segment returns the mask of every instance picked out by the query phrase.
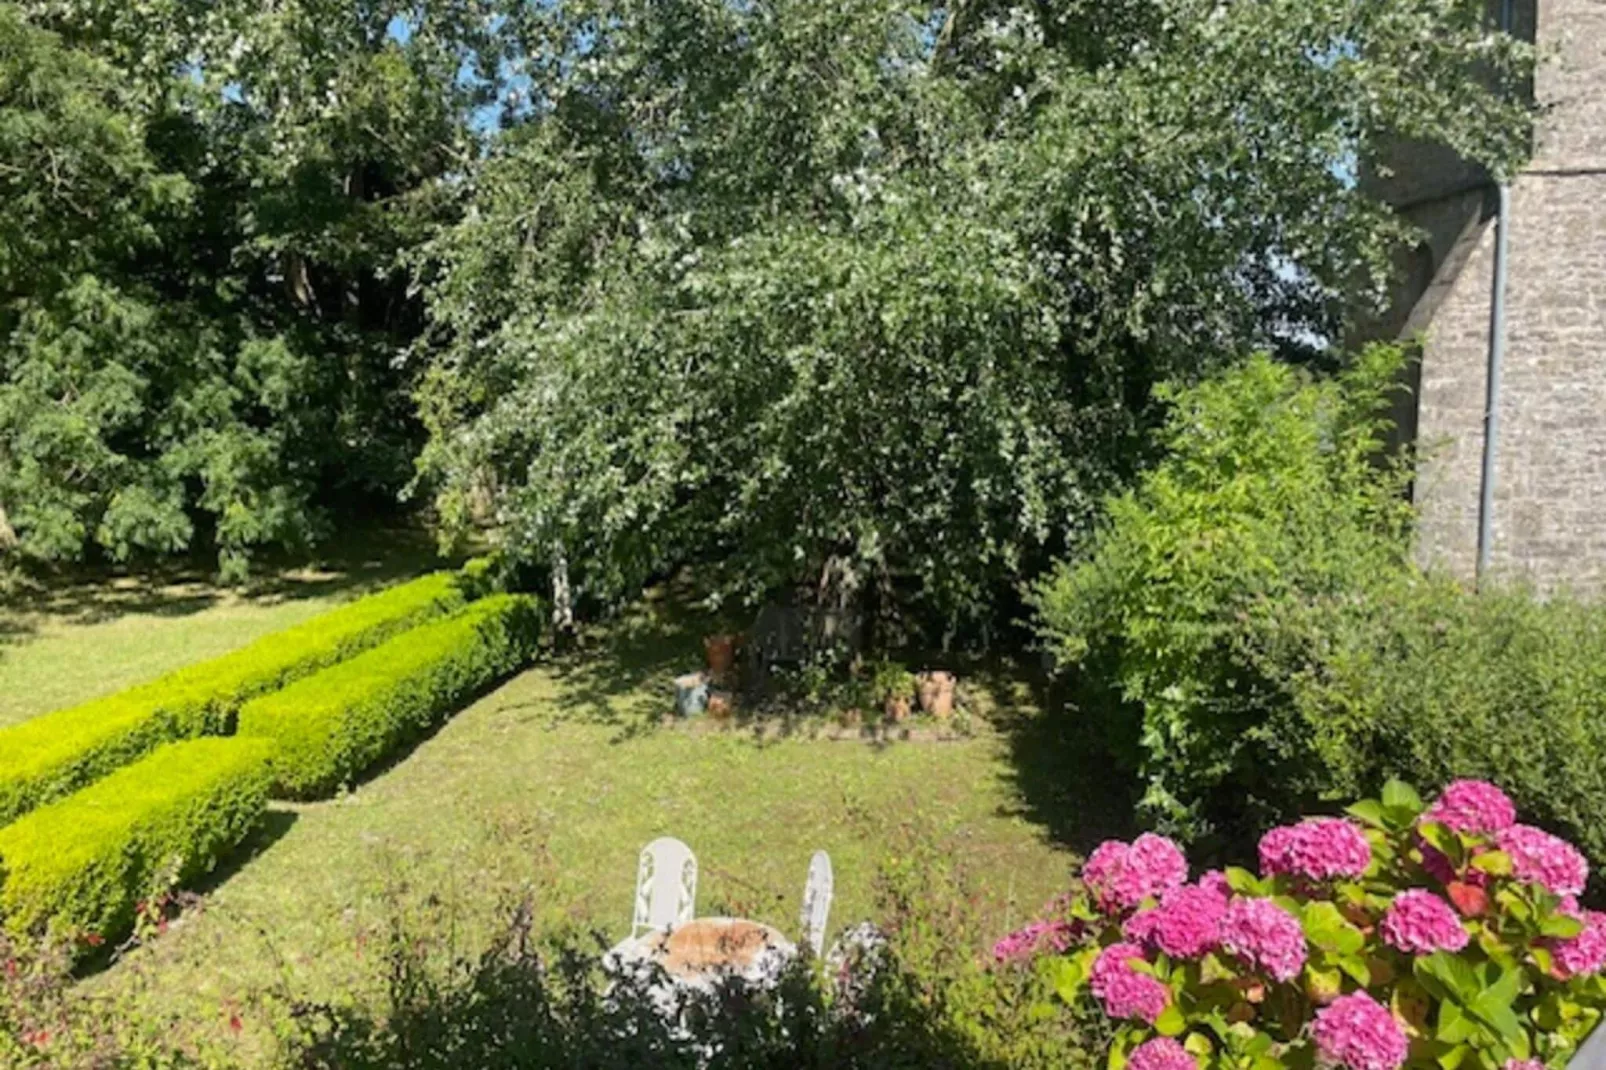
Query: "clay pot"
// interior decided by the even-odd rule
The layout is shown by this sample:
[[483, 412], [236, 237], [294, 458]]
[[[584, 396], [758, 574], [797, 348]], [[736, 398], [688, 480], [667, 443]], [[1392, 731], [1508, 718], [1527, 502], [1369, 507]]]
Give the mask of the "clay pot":
[[720, 634], [705, 637], [704, 642], [707, 667], [709, 672], [715, 679], [727, 680], [735, 664], [738, 637], [730, 634]]
[[911, 711], [910, 699], [906, 696], [888, 696], [884, 702], [884, 712], [888, 720], [892, 723], [902, 723], [909, 718]]
[[722, 720], [730, 718], [734, 712], [734, 702], [730, 693], [722, 691], [711, 691], [707, 703], [707, 712], [710, 717]]
[[923, 712], [939, 719], [945, 719], [951, 715], [954, 707], [956, 680], [952, 673], [940, 671], [933, 671], [920, 674], [917, 688], [920, 707]]

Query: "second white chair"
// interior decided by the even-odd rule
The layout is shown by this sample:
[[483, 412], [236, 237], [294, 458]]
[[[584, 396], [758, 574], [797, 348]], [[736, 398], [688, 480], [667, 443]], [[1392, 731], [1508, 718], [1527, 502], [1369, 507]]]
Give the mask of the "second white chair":
[[834, 891], [834, 880], [831, 862], [827, 852], [817, 851], [813, 856], [809, 867], [800, 922], [804, 943], [808, 945], [817, 959], [822, 955], [826, 927]]

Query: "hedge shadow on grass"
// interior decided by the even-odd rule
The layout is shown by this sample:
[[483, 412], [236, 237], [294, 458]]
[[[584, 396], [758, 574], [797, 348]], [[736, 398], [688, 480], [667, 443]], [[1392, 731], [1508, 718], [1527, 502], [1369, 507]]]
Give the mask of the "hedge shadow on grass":
[[1011, 768], [1010, 784], [1019, 804], [1013, 813], [1041, 826], [1053, 841], [1084, 855], [1105, 839], [1128, 839], [1139, 831], [1135, 813], [1141, 787], [1112, 750], [1111, 742], [1093, 717], [1078, 717], [1064, 683], [1038, 678], [1031, 680], [1032, 702], [999, 710], [993, 721], [1005, 736]]
[[300, 804], [326, 803], [342, 793], [354, 793], [405, 763], [421, 747], [430, 741], [449, 725], [452, 720], [477, 702], [492, 694], [529, 667], [525, 666], [510, 673], [498, 676], [468, 694], [451, 710], [435, 717], [427, 724], [401, 738], [388, 750], [337, 791], [320, 795], [315, 798], [297, 799]]
[[[164, 917], [179, 917], [193, 909], [205, 909], [209, 896], [289, 833], [300, 818], [297, 812], [271, 804], [248, 837], [221, 858], [214, 868], [179, 889], [152, 887], [150, 897], [163, 897], [166, 901]], [[141, 938], [136, 935], [119, 945], [108, 944], [78, 960], [71, 972], [72, 977], [82, 980], [104, 973], [141, 944]]]
[[202, 896], [211, 894], [288, 834], [299, 820], [299, 812], [271, 802], [254, 831], [232, 851], [211, 871], [192, 883], [191, 891]]
[[0, 657], [6, 656], [7, 648], [26, 644], [46, 622], [75, 626], [102, 624], [133, 615], [177, 618], [202, 613], [233, 595], [263, 606], [360, 592], [445, 566], [421, 533], [406, 530], [386, 530], [356, 534], [305, 556], [274, 555], [257, 563], [258, 574], [237, 588], [219, 584], [210, 566], [195, 559], [159, 562], [138, 569], [105, 565], [72, 565], [36, 568], [8, 588], [0, 618]]

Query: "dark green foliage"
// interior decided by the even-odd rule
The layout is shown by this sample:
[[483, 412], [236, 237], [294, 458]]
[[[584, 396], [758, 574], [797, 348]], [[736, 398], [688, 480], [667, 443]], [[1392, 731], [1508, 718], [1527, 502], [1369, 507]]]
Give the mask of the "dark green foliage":
[[1475, 776], [1501, 784], [1517, 802], [1525, 819], [1552, 828], [1577, 844], [1597, 866], [1606, 865], [1606, 607], [1561, 597], [1543, 601], [1522, 590], [1490, 590], [1474, 595], [1444, 578], [1415, 577], [1389, 586], [1373, 598], [1365, 613], [1348, 613], [1331, 627], [1321, 659], [1296, 675], [1293, 689], [1305, 723], [1349, 722], [1371, 726], [1369, 738], [1356, 731], [1349, 747], [1330, 746], [1324, 754], [1331, 769], [1329, 794], [1394, 773], [1436, 786], [1454, 777]]
[[[398, 358], [423, 321], [397, 256], [422, 238], [435, 216], [426, 188], [473, 153], [469, 114], [495, 87], [464, 77], [479, 56], [495, 68], [495, 49], [481, 46], [488, 6], [294, 3], [285, 7], [162, 0], [129, 11], [93, 1], [0, 6], [0, 396], [0, 567], [18, 560], [128, 559], [206, 548], [229, 580], [242, 576], [260, 546], [303, 547], [327, 533], [332, 518], [396, 503], [421, 437], [407, 392], [412, 373]], [[406, 41], [387, 31], [400, 15], [413, 18]]]
[[269, 741], [242, 739], [204, 739], [171, 744], [81, 792], [43, 808], [0, 831], [0, 919], [12, 935], [47, 933], [66, 938], [93, 936], [97, 941], [118, 939], [132, 925], [139, 900], [153, 893], [153, 882], [164, 876], [181, 883], [209, 870], [253, 829], [267, 801]]
[[1076, 678], [1081, 716], [1103, 721], [1118, 752], [1143, 775], [1148, 817], [1184, 835], [1213, 831], [1240, 839], [1282, 819], [1374, 791], [1392, 775], [1432, 788], [1462, 775], [1486, 778], [1508, 789], [1526, 817], [1566, 834], [1600, 864], [1606, 856], [1606, 609], [1561, 598], [1544, 602], [1522, 591], [1471, 592], [1447, 578], [1422, 573], [1410, 559], [1411, 514], [1402, 483], [1409, 470], [1383, 462], [1378, 451], [1397, 354], [1376, 349], [1341, 380], [1321, 383], [1263, 358], [1174, 396], [1165, 459], [1110, 505], [1108, 523], [1088, 546], [1086, 559], [1063, 567], [1036, 590], [1042, 632]]
[[523, 666], [533, 653], [540, 631], [538, 603], [526, 596], [501, 594], [482, 599], [450, 617], [407, 631], [365, 653], [246, 704], [240, 711], [238, 730], [243, 735], [269, 737], [277, 743], [274, 767], [276, 794], [291, 798], [314, 798], [349, 782], [404, 742], [415, 739], [490, 684]]
[[420, 622], [463, 605], [460, 575], [441, 571], [361, 599], [295, 627], [265, 637], [227, 655], [181, 669], [143, 685], [31, 719], [0, 731], [0, 825], [106, 774], [166, 741], [226, 731], [243, 702], [373, 646]]
[[1399, 353], [1378, 349], [1338, 382], [1320, 382], [1261, 356], [1217, 379], [1172, 395], [1173, 410], [1163, 437], [1168, 453], [1132, 490], [1110, 502], [1108, 523], [1088, 545], [1084, 560], [1064, 566], [1037, 588], [1042, 628], [1059, 657], [1116, 689], [1093, 714], [1115, 718], [1119, 734], [1137, 748], [1149, 814], [1180, 832], [1199, 832], [1223, 813], [1249, 814], [1252, 824], [1332, 790], [1348, 795], [1350, 785], [1332, 783], [1331, 757], [1362, 762], [1371, 728], [1334, 715], [1304, 722], [1293, 694], [1294, 677], [1322, 656], [1336, 618], [1364, 610], [1367, 593], [1407, 574], [1411, 513], [1403, 495], [1405, 470], [1378, 466], [1387, 389], [1399, 369]]

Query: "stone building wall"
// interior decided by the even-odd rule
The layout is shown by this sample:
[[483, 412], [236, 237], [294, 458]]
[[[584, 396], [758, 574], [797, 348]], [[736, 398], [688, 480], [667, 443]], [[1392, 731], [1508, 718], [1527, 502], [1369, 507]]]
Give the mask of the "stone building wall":
[[[1539, 0], [1524, 6], [1546, 59], [1535, 77], [1535, 93], [1542, 110], [1533, 162], [1512, 184], [1507, 297], [1507, 326], [1490, 557], [1490, 573], [1552, 591], [1561, 588], [1606, 594], [1606, 0]], [[1464, 187], [1408, 209], [1430, 231], [1431, 281], [1408, 305], [1400, 330], [1425, 336], [1415, 439], [1422, 454], [1415, 490], [1421, 514], [1419, 549], [1423, 561], [1471, 578], [1476, 560], [1495, 231], [1490, 197], [1469, 192]]]

